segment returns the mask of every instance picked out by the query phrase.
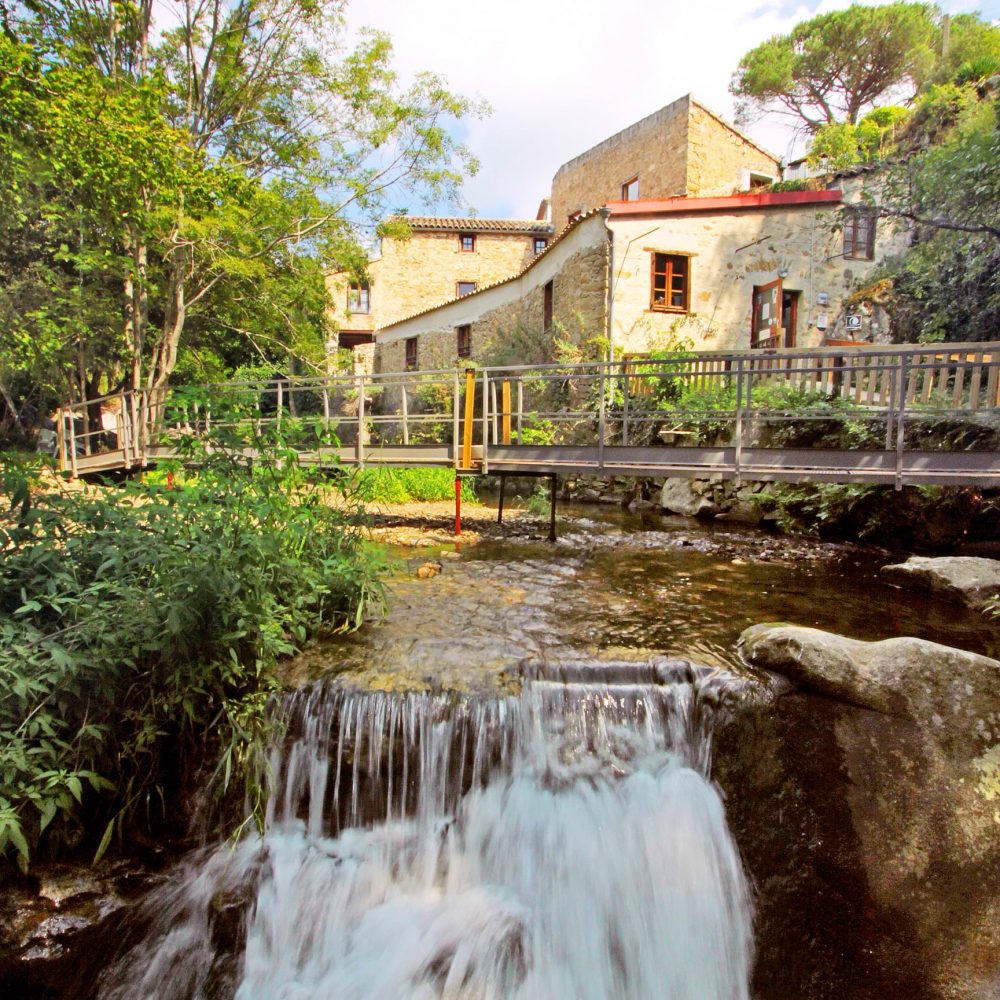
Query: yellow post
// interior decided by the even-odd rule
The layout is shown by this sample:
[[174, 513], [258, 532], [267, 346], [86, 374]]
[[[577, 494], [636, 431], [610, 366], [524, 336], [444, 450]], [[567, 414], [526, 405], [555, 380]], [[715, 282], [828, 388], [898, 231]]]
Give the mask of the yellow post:
[[464, 415], [462, 463], [462, 468], [469, 470], [472, 466], [472, 451], [475, 390], [475, 369], [466, 369], [466, 381]]
[[509, 379], [504, 379], [502, 383], [502, 438], [503, 444], [508, 445], [511, 443], [511, 388]]

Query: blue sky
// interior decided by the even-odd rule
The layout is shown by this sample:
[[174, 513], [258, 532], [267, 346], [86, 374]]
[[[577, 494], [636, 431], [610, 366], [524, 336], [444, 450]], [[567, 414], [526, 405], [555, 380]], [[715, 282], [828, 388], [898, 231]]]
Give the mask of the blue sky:
[[[741, 56], [756, 44], [814, 14], [848, 6], [846, 0], [747, 3], [743, 0], [640, 0], [628, 5], [602, 0], [353, 0], [346, 13], [351, 26], [367, 25], [387, 31], [393, 37], [399, 71], [404, 78], [424, 69], [444, 75], [453, 90], [489, 101], [494, 114], [461, 130], [465, 141], [483, 163], [480, 172], [466, 184], [466, 201], [482, 216], [533, 218], [558, 166], [578, 153], [689, 91], [729, 119], [734, 113], [728, 82]], [[792, 131], [775, 120], [747, 128], [754, 139], [781, 156], [797, 149]], [[1000, 19], [1000, 0], [979, 3], [947, 0], [939, 5], [950, 13], [978, 10], [987, 19]], [[428, 211], [415, 204], [410, 211]]]

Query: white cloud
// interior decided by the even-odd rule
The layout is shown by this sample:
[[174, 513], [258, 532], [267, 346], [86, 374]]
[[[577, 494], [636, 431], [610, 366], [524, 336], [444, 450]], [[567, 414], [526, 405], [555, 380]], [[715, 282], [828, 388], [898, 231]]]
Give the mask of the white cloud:
[[[741, 56], [759, 42], [816, 13], [848, 6], [847, 0], [748, 3], [744, 0], [643, 0], [630, 4], [598, 0], [422, 0], [354, 0], [347, 13], [352, 26], [369, 25], [389, 32], [394, 40], [398, 67], [403, 77], [428, 69], [445, 76], [453, 90], [486, 99], [495, 109], [490, 119], [471, 123], [466, 141], [483, 165], [466, 187], [466, 198], [482, 214], [533, 218], [540, 198], [547, 194], [552, 176], [562, 163], [610, 135], [690, 91], [728, 118], [734, 114], [727, 83]], [[789, 153], [794, 138], [790, 128], [769, 121], [748, 129], [755, 139], [778, 154]], [[955, 12], [969, 7], [967, 0], [942, 4]], [[1000, 0], [977, 4], [987, 17]]]

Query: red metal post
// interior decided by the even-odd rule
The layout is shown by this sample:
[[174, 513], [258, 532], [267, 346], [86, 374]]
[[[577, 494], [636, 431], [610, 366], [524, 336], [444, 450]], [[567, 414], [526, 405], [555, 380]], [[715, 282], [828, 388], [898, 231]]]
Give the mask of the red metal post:
[[461, 480], [457, 475], [455, 478], [455, 536], [460, 536], [461, 530]]

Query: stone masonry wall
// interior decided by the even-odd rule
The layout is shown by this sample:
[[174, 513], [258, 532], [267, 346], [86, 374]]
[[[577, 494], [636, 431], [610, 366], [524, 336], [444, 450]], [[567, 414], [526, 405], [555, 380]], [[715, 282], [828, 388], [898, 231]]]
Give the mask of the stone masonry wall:
[[347, 309], [348, 282], [345, 275], [337, 273], [327, 275], [327, 286], [334, 303], [335, 319], [340, 328], [354, 330], [374, 330], [420, 311], [456, 298], [458, 281], [474, 281], [481, 287], [509, 277], [522, 269], [534, 256], [533, 247], [534, 235], [476, 232], [476, 251], [462, 252], [458, 232], [433, 232], [417, 231], [407, 240], [384, 239], [381, 256], [369, 263], [371, 308], [368, 314], [348, 314]]
[[777, 179], [781, 170], [778, 161], [744, 140], [738, 133], [721, 124], [714, 115], [692, 101], [688, 123], [686, 192], [691, 196], [711, 197], [730, 194], [740, 189], [741, 173], [747, 170]]
[[[615, 296], [611, 334], [617, 351], [636, 352], [667, 349], [685, 340], [698, 350], [742, 350], [749, 349], [753, 288], [773, 282], [784, 271], [783, 289], [798, 292], [797, 347], [814, 347], [829, 339], [879, 339], [876, 319], [864, 315], [862, 329], [856, 333], [846, 331], [846, 314], [856, 311], [847, 301], [897, 239], [892, 233], [878, 230], [874, 263], [842, 258], [842, 208], [837, 203], [773, 207], [723, 213], [672, 214], [667, 216], [609, 220], [615, 237]], [[690, 314], [651, 311], [651, 257], [655, 252], [691, 254]], [[658, 230], [647, 233], [658, 220]]]
[[[471, 320], [472, 360], [480, 364], [517, 364], [546, 361], [552, 358], [555, 337], [581, 346], [582, 351], [595, 350], [587, 341], [606, 337], [608, 253], [607, 240], [598, 245], [583, 248], [571, 256], [553, 277], [553, 332], [542, 334], [544, 282], [538, 281], [526, 289], [517, 282], [510, 283], [508, 300]], [[416, 333], [418, 345], [417, 367], [424, 370], [451, 367], [462, 363], [457, 356], [457, 329], [443, 316], [440, 325]], [[405, 369], [405, 324], [400, 338], [376, 346], [376, 370], [390, 372]]]
[[740, 189], [741, 173], [746, 170], [777, 177], [780, 169], [777, 160], [766, 154], [688, 95], [615, 135], [563, 165], [554, 176], [552, 187], [552, 218], [557, 230], [573, 211], [587, 210], [621, 198], [622, 184], [638, 175], [641, 200], [681, 196], [708, 196], [731, 193]]
[[611, 137], [560, 167], [552, 181], [552, 220], [557, 230], [564, 225], [572, 212], [588, 210], [621, 198], [621, 185], [635, 176], [639, 176], [641, 198], [667, 197], [686, 194], [686, 147], [689, 98], [684, 97]]

